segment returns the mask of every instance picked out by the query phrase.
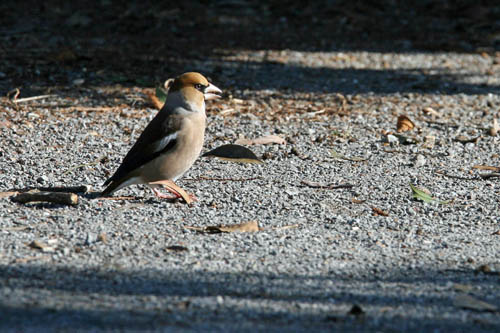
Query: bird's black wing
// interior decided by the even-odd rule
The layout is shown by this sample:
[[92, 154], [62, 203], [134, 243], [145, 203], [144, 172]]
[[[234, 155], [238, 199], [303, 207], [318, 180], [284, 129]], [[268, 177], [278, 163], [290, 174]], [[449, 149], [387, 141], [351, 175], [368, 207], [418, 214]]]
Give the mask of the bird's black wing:
[[159, 156], [173, 149], [177, 143], [177, 134], [181, 127], [182, 122], [182, 118], [174, 113], [166, 109], [162, 109], [148, 125], [123, 160], [121, 164], [112, 177], [111, 177], [103, 184], [106, 185], [113, 181], [118, 181], [136, 169], [144, 165]]

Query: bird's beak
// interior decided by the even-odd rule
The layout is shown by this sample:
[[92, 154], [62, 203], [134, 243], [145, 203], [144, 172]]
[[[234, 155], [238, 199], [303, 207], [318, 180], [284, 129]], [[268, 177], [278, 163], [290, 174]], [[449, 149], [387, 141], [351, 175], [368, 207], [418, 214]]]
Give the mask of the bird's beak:
[[209, 84], [209, 86], [205, 88], [204, 93], [204, 98], [205, 100], [209, 100], [216, 99], [221, 97], [222, 92], [219, 88], [212, 84]]

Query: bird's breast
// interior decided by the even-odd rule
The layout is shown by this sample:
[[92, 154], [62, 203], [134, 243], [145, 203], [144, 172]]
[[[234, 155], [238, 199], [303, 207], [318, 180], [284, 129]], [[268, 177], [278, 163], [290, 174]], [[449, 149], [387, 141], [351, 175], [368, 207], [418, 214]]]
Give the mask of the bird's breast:
[[144, 167], [152, 171], [145, 174], [153, 175], [153, 179], [146, 179], [150, 182], [153, 181], [170, 179], [175, 180], [184, 174], [193, 164], [198, 157], [203, 148], [206, 116], [198, 116], [186, 117], [183, 121], [183, 123], [176, 139], [176, 146], [169, 152], [160, 156]]

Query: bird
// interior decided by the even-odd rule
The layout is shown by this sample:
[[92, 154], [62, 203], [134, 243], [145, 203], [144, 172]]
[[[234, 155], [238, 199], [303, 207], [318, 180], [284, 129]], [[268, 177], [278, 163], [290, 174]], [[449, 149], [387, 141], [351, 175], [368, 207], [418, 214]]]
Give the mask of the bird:
[[162, 108], [146, 127], [135, 143], [123, 159], [122, 163], [111, 177], [104, 182], [103, 186], [108, 186], [102, 191], [101, 196], [109, 196], [114, 192], [134, 184], [144, 184], [151, 188], [156, 196], [160, 198], [171, 199], [181, 197], [179, 193], [168, 187], [164, 187], [175, 195], [171, 196], [162, 193], [157, 189], [163, 186], [154, 183], [164, 181], [176, 181], [190, 168], [198, 157], [202, 149], [206, 124], [205, 101], [220, 98], [222, 94], [221, 90], [206, 79], [202, 74], [195, 72], [187, 72], [173, 79], [167, 80], [165, 85], [168, 89], [166, 100]]

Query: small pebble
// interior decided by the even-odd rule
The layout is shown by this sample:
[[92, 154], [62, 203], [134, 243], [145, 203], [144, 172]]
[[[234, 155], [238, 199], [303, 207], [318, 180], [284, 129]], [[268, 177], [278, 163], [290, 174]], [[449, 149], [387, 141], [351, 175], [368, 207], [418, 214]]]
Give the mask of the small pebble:
[[420, 154], [416, 156], [415, 162], [415, 166], [417, 167], [421, 167], [425, 165], [426, 161], [425, 157], [422, 155]]

